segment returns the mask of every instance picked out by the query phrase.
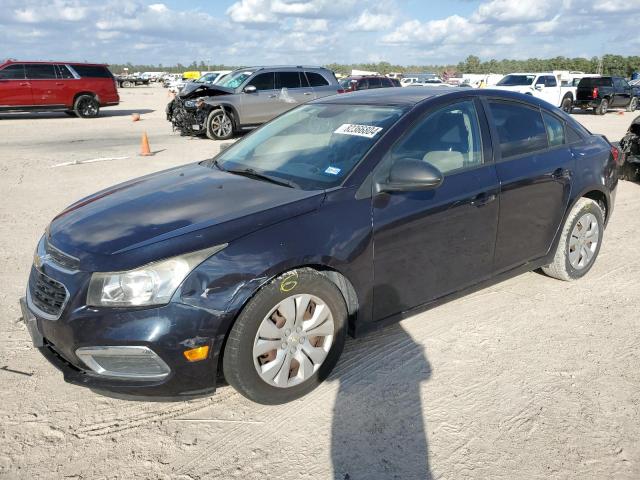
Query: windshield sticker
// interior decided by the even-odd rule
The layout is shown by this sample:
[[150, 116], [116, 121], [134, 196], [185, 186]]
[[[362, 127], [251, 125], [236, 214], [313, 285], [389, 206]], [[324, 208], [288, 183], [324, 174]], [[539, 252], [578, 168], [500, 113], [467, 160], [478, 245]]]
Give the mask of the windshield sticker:
[[335, 130], [334, 133], [349, 135], [359, 136], [368, 138], [372, 138], [378, 134], [379, 132], [383, 130], [381, 127], [370, 126], [366, 125], [348, 124], [343, 124]]
[[336, 167], [329, 166], [324, 172], [324, 173], [332, 175], [338, 175], [341, 171], [341, 169]]

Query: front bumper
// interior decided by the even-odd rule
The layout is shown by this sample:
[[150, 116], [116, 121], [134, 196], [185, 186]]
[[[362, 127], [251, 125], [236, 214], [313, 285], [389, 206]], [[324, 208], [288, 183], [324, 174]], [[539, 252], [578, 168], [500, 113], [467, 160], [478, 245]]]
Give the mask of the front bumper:
[[[167, 400], [192, 398], [212, 394], [215, 390], [219, 374], [218, 361], [224, 337], [216, 337], [224, 312], [211, 313], [211, 311], [177, 302], [153, 308], [98, 308], [75, 305], [79, 297], [84, 298], [83, 293], [77, 294], [77, 285], [70, 285], [70, 290], [76, 290], [76, 299], [72, 296], [58, 319], [44, 318], [41, 311], [26, 297], [20, 300], [23, 317], [35, 346], [47, 360], [62, 372], [66, 382], [124, 398]], [[171, 370], [163, 379], [153, 379], [117, 378], [96, 373], [75, 354], [80, 347], [142, 346], [151, 349]], [[195, 362], [187, 361], [183, 351], [201, 346], [209, 346], [209, 354], [206, 359]], [[59, 274], [57, 281], [64, 281]]]

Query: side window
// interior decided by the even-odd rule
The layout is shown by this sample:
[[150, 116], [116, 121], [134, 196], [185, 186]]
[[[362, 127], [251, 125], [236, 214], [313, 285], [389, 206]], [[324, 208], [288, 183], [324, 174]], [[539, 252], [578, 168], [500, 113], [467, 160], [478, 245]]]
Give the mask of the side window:
[[543, 76], [541, 76], [537, 78], [535, 85], [545, 85], [545, 77]]
[[324, 86], [329, 85], [329, 82], [321, 75], [317, 73], [313, 72], [306, 72], [306, 75], [311, 86], [314, 87]]
[[262, 73], [255, 76], [247, 85], [255, 86], [257, 90], [272, 90], [275, 88], [274, 83], [274, 73], [273, 72], [269, 73]]
[[553, 76], [547, 76], [545, 81], [545, 85], [548, 87], [556, 87], [557, 85], [557, 81], [555, 77]]
[[614, 80], [614, 84], [617, 90], [624, 90], [628, 85], [626, 81], [624, 79], [620, 78], [615, 78]]
[[40, 79], [56, 79], [56, 75], [54, 65], [50, 64], [25, 64], [26, 72], [26, 78], [35, 80]]
[[565, 139], [564, 122], [560, 120], [556, 117], [543, 111], [543, 116], [546, 129], [549, 146], [553, 147], [565, 144]]
[[382, 80], [382, 86], [385, 87], [393, 87], [394, 85], [391, 79], [387, 78], [383, 79]]
[[435, 166], [443, 173], [447, 173], [477, 166], [483, 164], [481, 133], [476, 109], [472, 100], [467, 100], [449, 105], [427, 116], [391, 150], [392, 162], [402, 158], [420, 159]]
[[368, 79], [360, 79], [357, 83], [356, 90], [361, 90], [368, 89], [369, 87], [369, 83]]
[[293, 71], [291, 72], [276, 72], [276, 88], [279, 89], [283, 88], [292, 89], [297, 89], [301, 87], [300, 81], [300, 77], [299, 72]]
[[499, 136], [501, 155], [503, 159], [522, 154], [543, 150], [547, 148], [547, 135], [540, 111], [520, 104], [495, 101], [489, 103], [492, 116]]
[[57, 65], [58, 74], [59, 78], [66, 79], [72, 79], [76, 78], [73, 75], [65, 65]]
[[6, 67], [0, 71], [0, 79], [16, 80], [25, 79], [24, 65], [20, 64], [13, 64]]
[[370, 89], [375, 88], [380, 88], [382, 87], [380, 78], [374, 77], [368, 79], [369, 87]]
[[98, 65], [93, 65], [75, 64], [71, 66], [77, 73], [80, 77], [97, 78], [112, 78], [112, 74], [106, 67]]
[[578, 132], [571, 127], [567, 125], [565, 130], [566, 132], [566, 139], [568, 144], [572, 144], [578, 142], [582, 140], [582, 138]]

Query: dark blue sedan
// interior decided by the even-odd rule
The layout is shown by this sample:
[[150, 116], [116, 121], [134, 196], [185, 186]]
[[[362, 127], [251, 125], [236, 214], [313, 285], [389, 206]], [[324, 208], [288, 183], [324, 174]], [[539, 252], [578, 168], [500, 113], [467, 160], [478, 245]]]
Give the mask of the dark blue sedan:
[[575, 280], [586, 274], [595, 263], [614, 204], [618, 153], [603, 136], [594, 135], [557, 108], [527, 95], [487, 90], [430, 89], [425, 87], [365, 91], [323, 98], [285, 113], [211, 159], [139, 178], [94, 194], [68, 207], [52, 221], [38, 245], [22, 308], [34, 344], [64, 375], [66, 381], [112, 395], [128, 397], [185, 398], [211, 394], [223, 379], [251, 400], [267, 404], [283, 403], [306, 394], [328, 376], [341, 354], [347, 334], [360, 335], [480, 287], [537, 268], [558, 279]]

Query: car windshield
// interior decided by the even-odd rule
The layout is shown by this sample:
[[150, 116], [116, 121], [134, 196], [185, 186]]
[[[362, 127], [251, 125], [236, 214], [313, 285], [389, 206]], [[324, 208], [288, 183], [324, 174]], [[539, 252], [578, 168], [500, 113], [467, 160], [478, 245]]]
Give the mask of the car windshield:
[[507, 75], [498, 82], [496, 86], [522, 86], [531, 85], [535, 79], [535, 75]]
[[341, 87], [345, 89], [349, 89], [351, 86], [351, 82], [355, 80], [351, 78], [345, 78], [339, 81]]
[[239, 70], [229, 74], [218, 83], [218, 85], [228, 88], [237, 88], [250, 76], [255, 72], [247, 70]]
[[212, 82], [217, 78], [218, 74], [214, 73], [209, 73], [200, 77], [196, 82], [202, 83], [207, 82]]
[[339, 185], [380, 137], [404, 114], [404, 110], [397, 107], [344, 104], [314, 104], [298, 107], [272, 121], [223, 152], [210, 164], [227, 171], [249, 173], [272, 178], [305, 190], [317, 190], [329, 188]]

